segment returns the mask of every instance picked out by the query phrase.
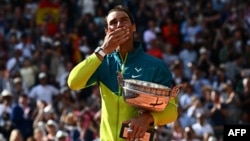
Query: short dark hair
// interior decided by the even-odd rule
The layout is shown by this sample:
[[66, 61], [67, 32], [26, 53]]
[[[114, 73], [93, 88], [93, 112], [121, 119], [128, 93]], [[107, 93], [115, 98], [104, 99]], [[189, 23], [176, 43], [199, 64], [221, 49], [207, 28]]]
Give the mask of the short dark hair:
[[18, 96], [24, 98], [28, 98], [28, 95], [24, 93], [22, 93]]
[[[128, 7], [127, 7], [123, 5], [118, 5], [108, 11], [108, 15], [112, 12], [116, 11], [120, 11], [125, 12], [128, 16], [132, 24], [135, 24], [135, 22], [134, 18], [132, 14], [129, 10]], [[106, 29], [108, 24], [107, 21], [107, 15], [105, 18], [104, 26]]]

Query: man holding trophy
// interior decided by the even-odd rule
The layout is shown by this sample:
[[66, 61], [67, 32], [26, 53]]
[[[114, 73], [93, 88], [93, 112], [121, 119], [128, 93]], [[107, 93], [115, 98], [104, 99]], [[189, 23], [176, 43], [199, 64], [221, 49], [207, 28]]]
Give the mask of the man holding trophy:
[[[141, 44], [134, 41], [133, 35], [136, 30], [135, 22], [133, 17], [126, 7], [119, 5], [109, 11], [109, 12], [105, 19], [105, 29], [106, 35], [102, 45], [96, 48], [95, 52], [74, 67], [70, 73], [68, 79], [68, 84], [71, 89], [76, 90], [82, 89], [93, 85], [98, 84], [100, 88], [100, 92], [102, 100], [100, 133], [100, 141], [123, 141], [127, 140], [129, 141], [150, 140], [151, 136], [150, 128], [159, 125], [163, 125], [175, 121], [178, 115], [176, 102], [174, 97], [170, 97], [166, 105], [163, 110], [158, 111], [142, 109], [127, 103], [124, 98], [124, 92], [123, 85], [121, 81], [129, 79], [136, 80], [140, 80], [144, 82], [150, 82], [164, 86], [168, 88], [172, 88], [172, 74], [166, 65], [163, 61], [145, 53]], [[134, 91], [130, 91], [130, 98], [138, 98], [140, 100], [144, 98], [140, 94], [136, 94]], [[151, 105], [161, 105], [165, 102], [155, 102]], [[122, 77], [118, 83], [117, 79]], [[140, 105], [140, 101], [136, 103]], [[168, 90], [171, 94], [171, 89]], [[156, 90], [151, 90], [154, 91], [159, 92]], [[141, 109], [143, 112], [139, 112]]]

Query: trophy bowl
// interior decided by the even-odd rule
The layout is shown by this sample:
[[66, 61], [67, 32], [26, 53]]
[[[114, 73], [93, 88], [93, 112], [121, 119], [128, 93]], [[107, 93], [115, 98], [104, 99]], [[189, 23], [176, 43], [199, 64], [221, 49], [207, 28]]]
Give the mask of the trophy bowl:
[[[164, 110], [168, 104], [171, 98], [177, 96], [179, 92], [179, 88], [182, 86], [181, 84], [177, 85], [172, 88], [167, 87], [163, 85], [157, 84], [156, 83], [139, 80], [131, 79], [123, 79], [122, 73], [118, 72], [117, 71], [118, 75], [117, 77], [119, 85], [122, 87], [124, 101], [128, 104], [134, 107], [138, 108], [138, 113], [139, 115], [145, 112], [146, 111], [153, 111], [160, 112]], [[130, 127], [129, 125], [122, 125], [122, 128], [120, 133], [120, 137], [126, 139], [128, 131], [133, 131]], [[142, 141], [147, 141], [152, 140], [152, 139], [154, 135], [154, 129], [148, 129], [143, 138]]]
[[121, 84], [123, 91], [123, 95], [125, 102], [129, 104], [142, 110], [151, 111], [159, 111], [157, 112], [163, 111], [168, 104], [171, 97], [176, 97], [179, 91], [179, 86], [176, 86], [172, 89], [162, 85], [150, 82], [140, 80], [130, 79], [123, 79]]

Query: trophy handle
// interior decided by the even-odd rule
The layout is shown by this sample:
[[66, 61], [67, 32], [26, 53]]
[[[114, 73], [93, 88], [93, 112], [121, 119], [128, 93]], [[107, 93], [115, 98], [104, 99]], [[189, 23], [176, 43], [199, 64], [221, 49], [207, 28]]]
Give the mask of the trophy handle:
[[179, 94], [180, 90], [180, 88], [184, 85], [181, 84], [177, 84], [179, 85], [174, 86], [171, 91], [171, 97], [175, 97]]

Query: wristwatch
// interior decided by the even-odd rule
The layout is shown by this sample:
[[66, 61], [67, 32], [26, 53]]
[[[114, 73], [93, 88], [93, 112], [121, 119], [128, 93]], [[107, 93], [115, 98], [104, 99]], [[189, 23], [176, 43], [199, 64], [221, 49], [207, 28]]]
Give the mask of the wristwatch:
[[94, 52], [99, 54], [100, 56], [104, 58], [106, 55], [106, 54], [101, 47], [97, 47]]

